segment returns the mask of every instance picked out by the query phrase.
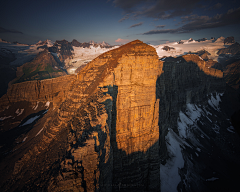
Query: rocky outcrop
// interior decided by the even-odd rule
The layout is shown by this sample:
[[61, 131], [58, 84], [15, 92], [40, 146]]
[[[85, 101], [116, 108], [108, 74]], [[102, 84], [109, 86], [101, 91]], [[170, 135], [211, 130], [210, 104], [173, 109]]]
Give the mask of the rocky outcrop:
[[231, 45], [227, 48], [220, 49], [217, 53], [219, 55], [224, 54], [239, 55], [240, 53], [240, 44], [236, 42], [237, 43], [235, 43]]
[[10, 86], [7, 92], [4, 96], [0, 98], [1, 108], [1, 110], [3, 110], [8, 106], [17, 102], [24, 101], [34, 102], [39, 101], [48, 101], [52, 102], [56, 104], [60, 102], [64, 98], [67, 96], [69, 88], [70, 88], [72, 81], [76, 79], [76, 75], [67, 75], [67, 76], [55, 78], [44, 80], [38, 80], [19, 83], [14, 84]]
[[210, 94], [214, 92], [224, 92], [225, 88], [225, 83], [223, 78], [223, 74], [220, 70], [209, 68], [205, 66], [206, 62], [202, 60], [199, 56], [193, 54], [189, 54], [181, 57], [175, 58], [166, 58], [163, 65], [163, 69], [164, 73], [158, 78], [157, 83], [157, 98], [161, 99], [160, 100], [159, 109], [160, 118], [159, 116], [160, 140], [160, 151], [161, 161], [164, 165], [164, 163], [168, 157], [166, 144], [165, 141], [165, 137], [168, 133], [168, 129], [171, 128], [177, 133], [178, 132], [177, 125], [177, 121], [179, 116], [179, 112], [185, 110], [188, 103], [201, 104], [206, 103]]
[[190, 62], [194, 62], [199, 68], [201, 70], [207, 75], [208, 75], [219, 78], [223, 78], [223, 74], [222, 71], [221, 71], [217, 69], [211, 68], [207, 66], [207, 62], [206, 62], [201, 58], [197, 56], [192, 54], [190, 54], [182, 56], [185, 61]]
[[208, 39], [206, 38], [202, 38], [195, 41], [201, 42], [202, 41], [206, 41]]
[[[159, 154], [158, 156], [159, 146], [158, 111], [158, 101], [156, 98], [156, 82], [157, 78], [161, 73], [162, 64], [158, 59], [155, 49], [139, 41], [134, 41], [118, 49], [106, 53], [100, 56], [83, 68], [77, 76], [76, 80], [72, 81], [68, 94], [64, 101], [59, 105], [58, 109], [47, 113], [48, 119], [44, 124], [40, 123], [41, 127], [35, 126], [36, 130], [43, 126], [45, 131], [39, 136], [43, 139], [39, 139], [35, 145], [28, 145], [25, 153], [21, 154], [21, 158], [14, 163], [13, 174], [8, 177], [14, 179], [6, 184], [6, 189], [14, 190], [15, 186], [26, 190], [30, 190], [38, 189], [38, 182], [45, 189], [57, 191], [80, 189], [90, 191], [97, 190], [107, 191], [116, 190], [120, 187], [128, 189], [131, 188], [137, 190], [159, 190]], [[47, 167], [57, 166], [54, 173], [49, 173]], [[35, 176], [31, 177], [23, 170], [32, 170]], [[47, 161], [43, 160], [40, 154], [44, 154], [48, 157]], [[29, 178], [30, 183], [24, 185], [23, 180]], [[58, 151], [58, 155], [52, 154], [52, 150]], [[36, 96], [30, 96], [40, 98], [41, 96], [36, 93]], [[57, 144], [61, 141], [61, 147]], [[36, 178], [44, 178], [44, 185], [43, 180]], [[60, 140], [56, 139], [62, 135]], [[17, 177], [19, 180], [15, 183]], [[41, 164], [41, 168], [37, 166]], [[10, 92], [17, 92], [13, 90]]]
[[209, 60], [208, 56], [211, 55], [208, 51], [204, 50], [202, 50], [192, 53], [195, 54], [199, 56], [204, 60], [206, 61]]
[[[219, 70], [207, 67], [206, 62], [196, 55], [187, 55], [176, 58], [166, 58], [164, 62], [159, 60], [154, 48], [137, 40], [105, 53], [98, 57], [81, 69], [77, 76], [67, 76], [49, 80], [28, 82], [17, 84], [9, 90], [3, 103], [8, 102], [13, 103], [21, 98], [28, 101], [37, 100], [51, 101], [55, 104], [47, 109], [37, 122], [30, 125], [22, 124], [14, 129], [15, 133], [25, 130], [31, 130], [25, 133], [28, 137], [24, 142], [16, 143], [12, 151], [4, 156], [0, 168], [1, 172], [0, 185], [4, 191], [12, 191], [16, 190], [27, 191], [120, 191], [160, 191], [160, 159], [163, 163], [168, 157], [165, 139], [169, 126], [177, 133], [179, 131], [176, 127], [179, 111], [185, 109], [187, 104], [192, 102], [201, 104], [205, 103], [212, 92], [224, 92], [223, 73]], [[69, 85], [62, 83], [68, 78]], [[30, 94], [30, 90], [35, 90], [34, 94]], [[28, 89], [22, 89], [28, 85]]]
[[162, 49], [166, 51], [170, 51], [171, 49], [175, 50], [175, 48], [174, 47], [164, 46]]
[[26, 81], [37, 80], [39, 80], [53, 78], [66, 75], [66, 73], [61, 67], [52, 54], [46, 50], [42, 51], [43, 52], [38, 53], [36, 57], [30, 62], [28, 62], [17, 68], [17, 78], [12, 81], [11, 83], [18, 83]]
[[69, 58], [72, 58], [73, 52], [72, 54], [73, 49], [71, 44], [72, 43], [65, 40], [60, 40], [62, 41], [56, 41], [53, 46], [48, 48], [48, 51], [54, 53], [58, 53], [59, 55], [59, 57], [58, 57], [61, 62], [64, 63], [65, 60]]
[[239, 91], [240, 81], [240, 60], [236, 60], [238, 61], [235, 61], [229, 64], [224, 67], [224, 77], [226, 81], [227, 84], [235, 89]]
[[224, 38], [224, 44], [234, 44], [235, 42], [234, 38], [235, 37], [231, 36], [229, 38], [228, 36], [225, 40]]

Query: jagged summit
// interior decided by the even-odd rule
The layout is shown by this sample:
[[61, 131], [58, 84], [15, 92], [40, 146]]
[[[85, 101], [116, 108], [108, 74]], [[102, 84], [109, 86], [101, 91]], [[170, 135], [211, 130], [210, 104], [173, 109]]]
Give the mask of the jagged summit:
[[228, 36], [225, 40], [224, 38], [224, 44], [234, 44], [235, 42], [234, 38], [235, 37], [231, 36], [229, 38]]

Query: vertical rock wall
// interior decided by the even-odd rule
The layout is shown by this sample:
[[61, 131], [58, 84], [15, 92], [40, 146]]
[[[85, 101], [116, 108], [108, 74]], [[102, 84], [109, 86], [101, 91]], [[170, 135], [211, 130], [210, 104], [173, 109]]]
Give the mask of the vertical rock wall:
[[116, 96], [113, 99], [116, 104], [113, 116], [114, 117], [111, 134], [111, 144], [113, 148], [113, 191], [116, 191], [120, 189], [124, 191], [149, 191], [153, 190], [156, 191], [160, 189], [159, 182], [159, 128], [158, 123], [159, 113], [159, 99], [156, 99], [156, 81], [162, 71], [162, 62], [158, 60], [158, 59], [155, 49], [145, 44], [140, 43], [133, 46], [131, 50], [122, 55], [122, 57], [118, 60], [118, 64], [110, 76], [108, 76], [100, 86], [103, 87], [114, 83]]

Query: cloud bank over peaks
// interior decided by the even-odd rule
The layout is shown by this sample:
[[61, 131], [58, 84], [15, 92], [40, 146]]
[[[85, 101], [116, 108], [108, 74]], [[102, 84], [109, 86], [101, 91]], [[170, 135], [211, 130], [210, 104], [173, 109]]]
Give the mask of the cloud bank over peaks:
[[216, 15], [212, 17], [206, 16], [201, 16], [195, 15], [185, 16], [181, 17], [182, 21], [180, 22], [185, 25], [175, 29], [167, 29], [153, 30], [143, 33], [143, 35], [161, 34], [166, 33], [188, 33], [193, 32], [198, 30], [214, 28], [221, 27], [229, 25], [238, 24], [240, 23], [240, 7], [236, 9], [231, 9], [226, 12], [228, 13], [220, 14], [216, 14]]
[[136, 16], [143, 16], [153, 18], [166, 19], [173, 18], [178, 16], [182, 16], [191, 14], [193, 11], [193, 9], [197, 8], [199, 5], [200, 0], [187, 0], [183, 1], [175, 0], [170, 1], [168, 0], [150, 0], [146, 1], [142, 0], [130, 0], [132, 1], [126, 0], [115, 0], [114, 3], [116, 7], [119, 7], [123, 9], [126, 14], [133, 14]]

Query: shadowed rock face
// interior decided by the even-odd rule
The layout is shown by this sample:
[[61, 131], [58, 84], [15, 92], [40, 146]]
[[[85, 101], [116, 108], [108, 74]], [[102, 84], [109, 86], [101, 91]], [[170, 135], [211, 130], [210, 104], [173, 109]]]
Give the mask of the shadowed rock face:
[[[169, 126], [177, 133], [176, 125], [179, 111], [185, 108], [187, 103], [205, 103], [209, 93], [217, 91], [224, 91], [223, 73], [219, 70], [206, 67], [206, 62], [194, 54], [176, 58], [167, 58], [165, 62], [159, 61], [154, 48], [137, 40], [105, 53], [98, 57], [81, 69], [77, 76], [69, 76], [61, 77], [50, 80], [25, 82], [17, 84], [11, 87], [6, 95], [1, 98], [1, 116], [9, 117], [14, 105], [24, 102], [29, 102], [25, 105], [36, 105], [37, 101], [43, 102], [50, 101], [50, 105], [45, 108], [44, 104], [35, 115], [39, 115], [38, 119], [29, 124], [23, 124], [31, 118], [30, 113], [26, 113], [22, 122], [9, 131], [2, 132], [6, 135], [13, 133], [15, 138], [0, 148], [1, 156], [0, 175], [0, 185], [3, 191], [116, 191], [160, 191], [160, 161], [166, 161], [167, 157], [165, 138]], [[8, 121], [3, 120], [2, 126], [6, 126]], [[13, 118], [9, 123], [13, 124]]]
[[231, 44], [235, 43], [234, 37], [233, 36], [229, 36], [231, 37], [226, 37], [228, 38], [224, 39], [224, 44]]
[[239, 92], [240, 78], [240, 60], [236, 60], [238, 61], [235, 61], [229, 64], [224, 67], [224, 76], [227, 84], [235, 89]]
[[240, 44], [236, 42], [237, 43], [235, 43], [231, 45], [227, 48], [220, 49], [217, 53], [219, 55], [224, 54], [239, 55], [240, 53]]
[[[62, 103], [55, 108], [49, 109], [48, 113], [39, 120], [28, 133], [28, 139], [22, 145], [25, 149], [12, 162], [12, 166], [0, 168], [7, 176], [3, 181], [6, 190], [14, 191], [18, 188], [24, 190], [39, 190], [39, 183], [46, 190], [60, 191], [77, 189], [90, 191], [97, 190], [109, 191], [117, 189], [122, 181], [126, 188], [139, 189], [159, 189], [159, 152], [158, 103], [156, 96], [156, 80], [161, 73], [162, 63], [158, 59], [155, 49], [139, 41], [134, 41], [119, 48], [108, 52], [95, 59], [80, 71], [76, 79], [72, 81], [66, 97]], [[5, 97], [10, 99], [12, 104], [16, 102], [14, 94], [16, 87], [11, 89]], [[34, 97], [25, 90], [22, 94], [30, 100], [41, 98], [38, 92]], [[34, 172], [34, 176], [29, 176], [29, 171]], [[47, 96], [47, 91], [41, 91]], [[5, 157], [3, 163], [9, 158]], [[27, 178], [29, 182], [23, 183]]]

